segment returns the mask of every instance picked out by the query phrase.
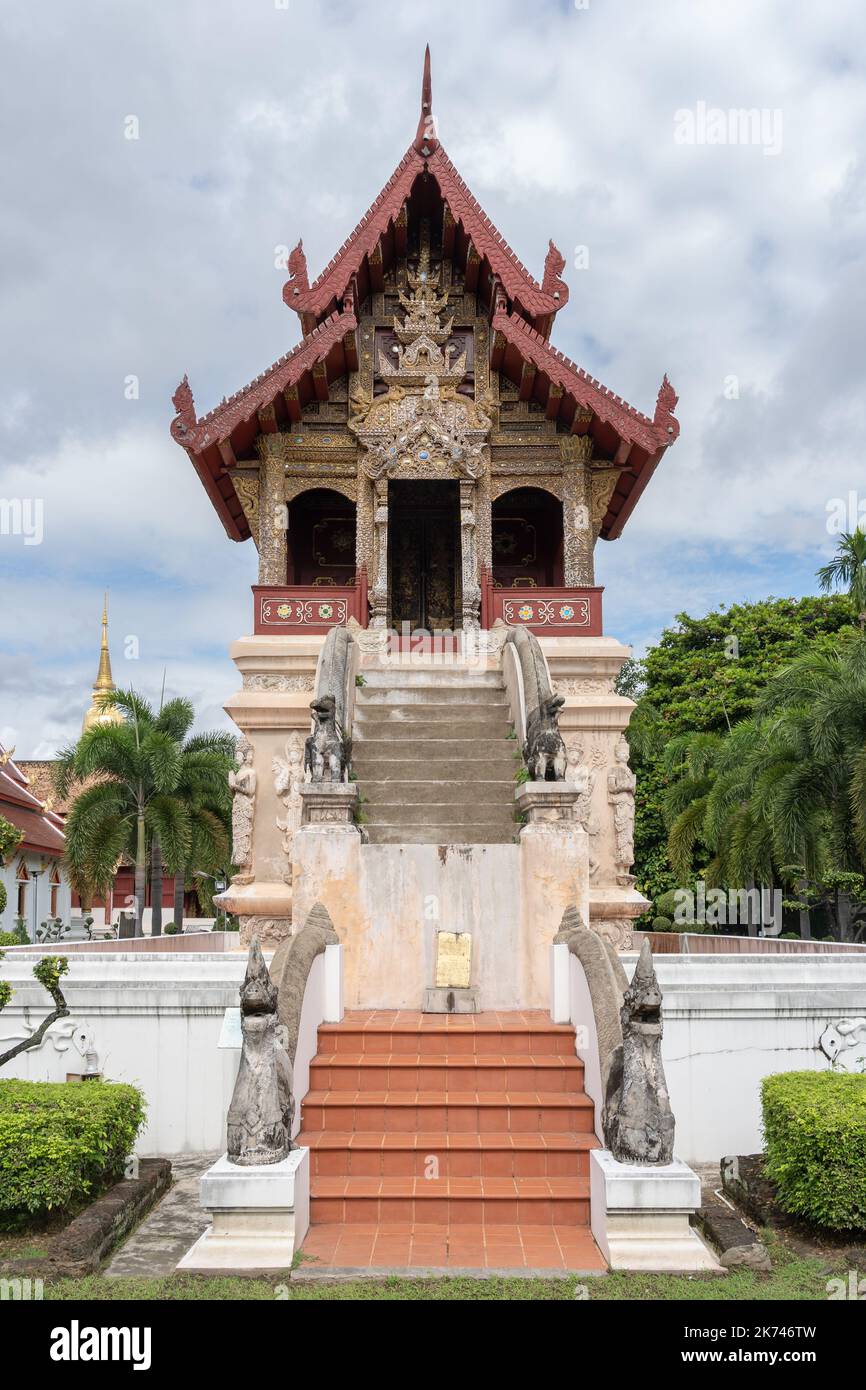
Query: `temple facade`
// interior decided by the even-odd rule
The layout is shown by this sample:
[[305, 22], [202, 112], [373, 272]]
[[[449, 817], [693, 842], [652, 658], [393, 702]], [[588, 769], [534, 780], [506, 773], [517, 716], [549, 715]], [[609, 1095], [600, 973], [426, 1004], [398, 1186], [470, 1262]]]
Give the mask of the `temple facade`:
[[[585, 912], [607, 939], [624, 946], [644, 903], [631, 878], [634, 785], [623, 735], [632, 707], [613, 687], [627, 649], [605, 633], [593, 557], [597, 541], [617, 539], [664, 453], [677, 437], [676, 394], [665, 376], [652, 415], [641, 413], [562, 354], [551, 343], [556, 317], [568, 300], [563, 257], [550, 241], [540, 282], [524, 267], [467, 188], [437, 137], [428, 49], [416, 136], [376, 201], [322, 273], [311, 282], [302, 243], [291, 253], [283, 298], [299, 318], [302, 342], [245, 387], [200, 417], [186, 376], [174, 395], [173, 437], [185, 449], [232, 541], [254, 541], [260, 559], [249, 634], [231, 647], [243, 684], [226, 706], [243, 733], [235, 781], [237, 877], [225, 900], [247, 933], [277, 939], [291, 930], [301, 902], [344, 895], [339, 874], [365, 875], [356, 864], [314, 868], [297, 857], [301, 833], [319, 814], [305, 797], [304, 744], [310, 733], [310, 702], [323, 694], [321, 648], [334, 629], [351, 635], [350, 673], [357, 686], [337, 700], [356, 754], [350, 777], [359, 783], [363, 810], [352, 818], [360, 848], [525, 845], [538, 808], [514, 808], [514, 738], [526, 739], [526, 692], [505, 651], [510, 635], [525, 629], [538, 641], [545, 679], [557, 699], [568, 786], [576, 789], [562, 816], [582, 843]], [[489, 700], [490, 723], [473, 726], [495, 763], [498, 712], [510, 719], [508, 775], [488, 776], [468, 758], [448, 776], [429, 772], [447, 740], [421, 737], [394, 760], [405, 772], [390, 776], [387, 740], [375, 737], [377, 690], [395, 718], [433, 736], [438, 707], [455, 702], [449, 732], [470, 727], [457, 714]], [[371, 955], [358, 945], [355, 1002], [383, 1001], [384, 980], [362, 979]], [[357, 925], [336, 928], [362, 937], [381, 908], [360, 909], [356, 899], [340, 907]], [[542, 914], [549, 923], [577, 890], [566, 872]], [[395, 888], [394, 914], [416, 910]], [[417, 691], [401, 672], [415, 656]], [[547, 987], [533, 978], [533, 997]]]

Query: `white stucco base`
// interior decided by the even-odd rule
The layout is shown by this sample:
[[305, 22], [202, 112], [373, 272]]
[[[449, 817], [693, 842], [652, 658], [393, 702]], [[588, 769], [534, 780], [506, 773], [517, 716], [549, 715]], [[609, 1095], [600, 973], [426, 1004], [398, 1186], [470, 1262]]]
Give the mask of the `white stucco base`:
[[[718, 1161], [724, 1154], [760, 1151], [760, 1080], [766, 1074], [794, 1069], [827, 1070], [831, 1065], [818, 1040], [841, 1019], [866, 1018], [866, 957], [845, 955], [655, 957], [664, 996], [663, 1059], [677, 1127], [676, 1150], [686, 1162]], [[84, 1052], [92, 1047], [105, 1077], [142, 1086], [148, 1105], [147, 1121], [136, 1150], [141, 1156], [224, 1149], [225, 1119], [238, 1066], [238, 1050], [218, 1047], [226, 1008], [235, 1008], [246, 965], [246, 953], [163, 954], [93, 953], [69, 952], [70, 973], [63, 982], [71, 1017], [52, 1027], [39, 1049], [23, 1053], [0, 1071], [0, 1076], [58, 1081], [84, 1069]], [[320, 1020], [339, 1017], [340, 948], [334, 947], [315, 961], [303, 1007], [295, 1069], [296, 1100], [302, 1099]], [[523, 979], [511, 959], [518, 915], [498, 881], [493, 859], [485, 869], [491, 895], [474, 948], [489, 981]], [[14, 988], [13, 1000], [0, 1015], [0, 1048], [33, 1032], [48, 1011], [46, 994], [31, 976], [36, 952], [11, 948], [0, 970]], [[586, 1090], [598, 1102], [600, 1080], [590, 1068], [588, 995], [580, 991], [575, 958], [554, 947], [562, 962], [557, 987], [544, 993], [559, 1000], [557, 1017], [578, 1027], [578, 1049], [587, 1063]], [[433, 956], [425, 957], [427, 923], [404, 929], [404, 949], [397, 964], [413, 988]], [[365, 926], [364, 948], [385, 983], [391, 960], [383, 925], [373, 920]], [[507, 1002], [483, 1007], [529, 1006], [502, 989]], [[441, 897], [440, 921], [447, 926], [448, 897]], [[548, 943], [543, 960], [549, 982], [552, 951]], [[491, 850], [518, 853], [517, 846], [491, 846]], [[419, 846], [438, 862], [436, 847]], [[415, 950], [422, 963], [406, 961]], [[347, 996], [346, 1008], [359, 1007]]]
[[239, 1167], [229, 1162], [225, 1153], [201, 1178], [201, 1204], [211, 1214], [212, 1223], [176, 1267], [185, 1272], [287, 1270], [309, 1227], [309, 1149], [301, 1147], [292, 1150], [286, 1159], [277, 1164]]
[[670, 1164], [655, 1167], [618, 1163], [607, 1150], [595, 1150], [590, 1153], [591, 1205], [591, 1228], [596, 1242], [612, 1269], [666, 1272], [722, 1271], [719, 1262], [688, 1223], [701, 1202], [700, 1180], [684, 1162], [674, 1159]]
[[326, 906], [344, 947], [345, 1001], [347, 1008], [421, 1009], [425, 993], [435, 982], [436, 935], [439, 930], [471, 934], [471, 986], [476, 992], [481, 1010], [548, 1007], [550, 983], [549, 946], [567, 906], [576, 903], [586, 920], [589, 911], [586, 833], [576, 825], [527, 826], [521, 831], [519, 844], [467, 845], [364, 845], [356, 832], [324, 832], [320, 826], [296, 831], [293, 847], [294, 920], [302, 923], [317, 900]]
[[[676, 1151], [688, 1162], [718, 1161], [723, 1155], [755, 1153], [762, 1150], [760, 1083], [764, 1076], [780, 1071], [829, 1069], [830, 1063], [819, 1042], [828, 1027], [843, 1019], [861, 1019], [866, 1027], [866, 955], [817, 953], [782, 955], [655, 956], [655, 965], [663, 996], [663, 1060], [676, 1126]], [[637, 957], [623, 959], [630, 977]], [[846, 1065], [843, 1053], [836, 1066]]]

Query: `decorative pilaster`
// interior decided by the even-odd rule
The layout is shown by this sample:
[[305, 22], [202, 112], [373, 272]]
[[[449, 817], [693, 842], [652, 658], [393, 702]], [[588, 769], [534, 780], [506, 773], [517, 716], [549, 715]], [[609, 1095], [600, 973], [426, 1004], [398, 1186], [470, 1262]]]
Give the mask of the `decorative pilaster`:
[[560, 443], [563, 468], [563, 496], [564, 584], [569, 587], [591, 587], [595, 584], [593, 551], [595, 538], [592, 525], [592, 482], [589, 464], [592, 454], [592, 438], [587, 434], [563, 436]]
[[259, 561], [259, 583], [265, 585], [282, 585], [286, 583], [287, 569], [287, 556], [288, 510], [285, 498], [285, 466], [280, 459], [265, 456], [260, 468]]
[[371, 612], [371, 628], [386, 628], [388, 619], [388, 479], [385, 475], [376, 481], [374, 489], [374, 508], [373, 517], [374, 539], [373, 582], [370, 596]]
[[476, 534], [476, 517], [475, 508], [476, 486], [474, 480], [460, 480], [460, 507], [462, 574], [462, 626], [464, 631], [480, 628], [480, 605], [481, 595]]

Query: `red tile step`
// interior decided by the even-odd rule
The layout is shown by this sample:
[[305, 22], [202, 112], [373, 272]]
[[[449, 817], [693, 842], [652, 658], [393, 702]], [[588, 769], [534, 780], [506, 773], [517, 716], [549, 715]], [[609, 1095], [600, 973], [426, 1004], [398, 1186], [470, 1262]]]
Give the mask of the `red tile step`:
[[532, 1225], [563, 1224], [589, 1226], [589, 1178], [390, 1178], [354, 1177], [316, 1178], [311, 1199], [311, 1221], [349, 1224], [367, 1222], [459, 1225], [464, 1222], [487, 1225], [525, 1223]]
[[385, 1093], [338, 1091], [315, 1092], [309, 1091], [303, 1103], [303, 1128], [309, 1131], [337, 1130], [385, 1133], [440, 1132], [448, 1133], [509, 1132], [536, 1133], [593, 1132], [595, 1107], [589, 1098], [578, 1092], [421, 1092], [397, 1091]]
[[310, 1087], [311, 1091], [432, 1092], [552, 1092], [583, 1091], [583, 1064], [576, 1056], [488, 1053], [476, 1052], [464, 1055], [405, 1053], [380, 1054], [364, 1052], [355, 1054], [339, 1051], [329, 1055], [319, 1052], [310, 1067]]
[[432, 1171], [445, 1178], [534, 1178], [589, 1177], [589, 1151], [600, 1144], [593, 1133], [554, 1133], [488, 1132], [477, 1134], [415, 1132], [379, 1134], [361, 1131], [349, 1132], [327, 1131], [299, 1133], [297, 1143], [310, 1149], [311, 1177], [428, 1177]]
[[342, 1023], [319, 1028], [319, 1050], [310, 1067], [310, 1089], [302, 1103], [302, 1129], [297, 1141], [311, 1150], [311, 1224], [336, 1232], [358, 1228], [383, 1233], [400, 1229], [422, 1231], [448, 1231], [449, 1252], [466, 1245], [460, 1230], [532, 1229], [550, 1233], [534, 1244], [563, 1253], [560, 1231], [574, 1231], [576, 1243], [589, 1241], [589, 1151], [598, 1144], [594, 1132], [594, 1106], [583, 1090], [584, 1078], [572, 1027], [553, 1025], [541, 1010], [457, 1017], [370, 1010], [347, 1015]]

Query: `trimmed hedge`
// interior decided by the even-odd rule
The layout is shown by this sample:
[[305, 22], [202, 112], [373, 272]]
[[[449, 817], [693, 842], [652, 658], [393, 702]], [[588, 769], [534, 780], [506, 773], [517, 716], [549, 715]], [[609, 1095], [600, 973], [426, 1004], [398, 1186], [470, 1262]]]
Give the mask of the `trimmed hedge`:
[[763, 1126], [766, 1143], [765, 1174], [775, 1186], [779, 1204], [785, 1211], [832, 1230], [866, 1229], [866, 1075], [828, 1072], [793, 1072], [767, 1076], [762, 1083]]
[[135, 1087], [95, 1080], [82, 1083], [59, 1083], [0, 1080], [0, 1229], [15, 1229], [29, 1222], [37, 1223], [55, 1212], [77, 1208], [121, 1177], [145, 1115], [144, 1098]]

